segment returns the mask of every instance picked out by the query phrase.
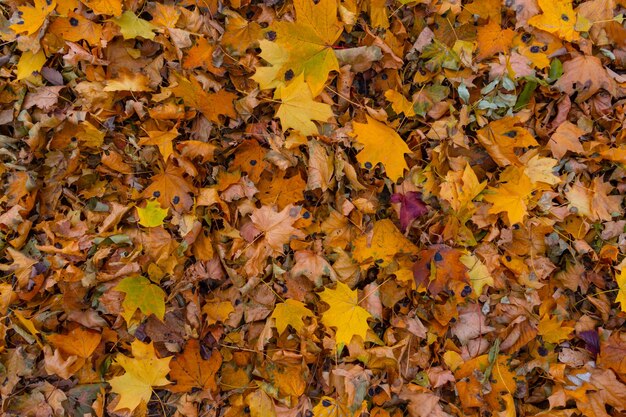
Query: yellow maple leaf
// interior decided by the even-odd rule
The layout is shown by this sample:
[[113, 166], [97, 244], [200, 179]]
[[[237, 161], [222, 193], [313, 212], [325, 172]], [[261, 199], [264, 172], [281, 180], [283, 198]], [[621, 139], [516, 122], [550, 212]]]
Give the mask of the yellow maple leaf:
[[409, 100], [405, 98], [403, 94], [397, 91], [389, 89], [385, 93], [385, 97], [391, 104], [393, 111], [398, 114], [403, 113], [407, 117], [412, 117], [416, 115], [413, 105]]
[[56, 1], [50, 0], [35, 0], [33, 6], [22, 6], [18, 8], [20, 15], [20, 20], [18, 20], [16, 24], [11, 25], [10, 28], [17, 33], [21, 33], [25, 32], [28, 36], [38, 31], [44, 23], [49, 14], [56, 8]]
[[131, 11], [126, 11], [118, 18], [114, 18], [111, 20], [120, 27], [120, 31], [124, 39], [133, 39], [139, 37], [152, 40], [155, 36], [154, 31], [158, 29], [156, 26], [145, 20], [138, 17]]
[[404, 154], [411, 153], [411, 150], [398, 134], [391, 128], [385, 124], [374, 119], [367, 115], [367, 123], [353, 123], [353, 133], [357, 142], [363, 144], [363, 148], [357, 155], [357, 160], [369, 170], [379, 162], [384, 166], [387, 176], [394, 182], [403, 176], [404, 170], [409, 168], [404, 158]]
[[327, 288], [319, 295], [323, 302], [328, 303], [331, 308], [322, 314], [322, 322], [325, 326], [336, 328], [335, 340], [338, 347], [348, 345], [354, 336], [360, 336], [364, 341], [369, 327], [367, 320], [371, 316], [365, 309], [359, 306], [358, 294], [356, 290], [352, 290], [345, 284], [338, 281], [336, 289], [331, 289]]
[[554, 316], [544, 315], [537, 327], [538, 334], [541, 335], [544, 341], [550, 343], [559, 343], [564, 340], [567, 340], [574, 329], [573, 327], [563, 326], [563, 321]]
[[495, 214], [505, 212], [509, 223], [512, 225], [522, 222], [527, 212], [527, 204], [532, 193], [535, 189], [534, 185], [528, 177], [521, 169], [514, 168], [515, 173], [507, 182], [500, 184], [498, 188], [490, 187], [489, 190], [493, 193], [485, 195], [484, 200], [494, 205], [489, 209], [489, 213]]
[[34, 73], [40, 71], [45, 63], [47, 59], [43, 50], [39, 50], [35, 55], [30, 51], [23, 52], [18, 62], [17, 67], [17, 81], [30, 77]]
[[410, 242], [398, 229], [390, 219], [384, 219], [375, 223], [371, 236], [365, 234], [356, 239], [353, 243], [353, 258], [360, 263], [362, 267], [368, 266], [374, 263], [383, 268], [389, 265], [393, 260], [396, 254], [403, 253], [417, 253], [417, 247]]
[[473, 199], [480, 194], [487, 185], [487, 181], [479, 182], [477, 177], [474, 171], [469, 164], [467, 164], [462, 172], [458, 171], [450, 171], [446, 174], [445, 181], [441, 183], [439, 191], [439, 196], [449, 202], [453, 210], [458, 213], [465, 210], [470, 217], [474, 210], [472, 202]]
[[517, 117], [506, 117], [499, 120], [493, 121], [483, 128], [477, 131], [477, 138], [480, 143], [487, 151], [493, 160], [499, 165], [503, 167], [510, 165], [522, 165], [515, 152], [515, 148], [520, 148], [532, 146], [538, 146], [537, 142], [527, 129], [515, 125], [521, 122]]
[[137, 207], [137, 212], [139, 219], [139, 224], [146, 227], [157, 227], [162, 225], [165, 218], [168, 214], [168, 208], [163, 209], [158, 201], [154, 200], [149, 200], [144, 208]]
[[581, 38], [579, 34], [575, 29], [576, 21], [576, 14], [573, 9], [572, 4], [572, 0], [538, 0], [538, 5], [544, 13], [531, 17], [528, 21], [529, 24], [542, 30], [553, 34], [567, 41], [575, 41]]
[[337, 18], [337, 0], [294, 0], [294, 6], [296, 13], [296, 22], [276, 22], [271, 26], [266, 36], [270, 40], [261, 40], [260, 45], [262, 50], [261, 57], [269, 63], [270, 67], [258, 68], [256, 73], [252, 78], [258, 82], [262, 89], [275, 88], [294, 77], [303, 74], [306, 81], [309, 85], [314, 96], [319, 95], [322, 90], [330, 72], [339, 69], [338, 62], [332, 47], [342, 32], [343, 26]]
[[617, 283], [618, 287], [618, 292], [615, 301], [620, 303], [621, 311], [626, 313], [626, 268], [623, 268], [620, 273], [615, 275], [615, 279]]
[[171, 130], [167, 131], [147, 131], [148, 137], [141, 138], [139, 144], [142, 145], [153, 145], [158, 147], [159, 151], [163, 157], [166, 162], [173, 152], [173, 145], [172, 141], [179, 136], [178, 130], [175, 125]]
[[300, 75], [286, 86], [280, 88], [276, 91], [275, 98], [280, 98], [282, 103], [277, 112], [276, 115], [281, 121], [283, 131], [292, 128], [304, 135], [313, 135], [318, 134], [318, 130], [312, 120], [321, 121], [325, 121], [332, 117], [333, 115], [330, 105], [314, 101], [311, 90], [304, 80], [304, 75]]
[[167, 385], [171, 383], [166, 377], [170, 370], [169, 363], [172, 358], [168, 357], [160, 359], [157, 357], [152, 342], [147, 345], [135, 339], [131, 345], [133, 358], [118, 353], [115, 361], [127, 372], [123, 375], [115, 377], [108, 381], [112, 388], [112, 392], [116, 393], [120, 395], [120, 400], [114, 410], [127, 409], [133, 411], [142, 401], [148, 403], [152, 394], [152, 388]]
[[292, 299], [288, 299], [276, 305], [271, 317], [275, 319], [276, 328], [281, 335], [284, 332], [288, 325], [290, 325], [299, 333], [304, 327], [304, 323], [302, 319], [305, 317], [312, 317], [313, 315], [312, 311], [307, 308], [302, 302]]
[[80, 0], [88, 7], [93, 10], [94, 14], [105, 15], [109, 15], [118, 16], [122, 14], [122, 0]]

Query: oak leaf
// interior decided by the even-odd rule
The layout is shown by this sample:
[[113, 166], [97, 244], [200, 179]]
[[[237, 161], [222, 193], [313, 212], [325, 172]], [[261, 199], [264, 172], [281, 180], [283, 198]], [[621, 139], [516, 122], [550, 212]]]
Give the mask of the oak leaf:
[[122, 354], [117, 355], [115, 361], [120, 366], [126, 371], [124, 375], [117, 376], [108, 381], [111, 386], [113, 392], [119, 394], [120, 400], [113, 410], [128, 409], [133, 411], [143, 402], [147, 404], [152, 394], [153, 387], [159, 387], [171, 384], [171, 381], [167, 380], [167, 375], [170, 371], [170, 362], [173, 357], [168, 357], [160, 359], [157, 357], [152, 342], [147, 345], [135, 339], [131, 345], [133, 357], [128, 357]]

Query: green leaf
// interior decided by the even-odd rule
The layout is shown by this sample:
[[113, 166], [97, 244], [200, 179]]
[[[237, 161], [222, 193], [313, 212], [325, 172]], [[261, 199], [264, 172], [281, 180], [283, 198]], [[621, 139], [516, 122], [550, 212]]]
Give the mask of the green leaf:
[[548, 79], [551, 82], [555, 81], [560, 78], [563, 73], [563, 66], [560, 60], [556, 58], [554, 58], [551, 62]]
[[116, 291], [125, 292], [125, 297], [122, 306], [124, 310], [121, 315], [128, 324], [137, 309], [147, 316], [153, 314], [161, 320], [163, 320], [165, 311], [165, 300], [166, 294], [160, 287], [151, 283], [147, 278], [140, 276], [124, 278], [114, 289]]
[[517, 111], [525, 107], [529, 102], [538, 84], [534, 81], [528, 81], [525, 85], [515, 104], [514, 110]]

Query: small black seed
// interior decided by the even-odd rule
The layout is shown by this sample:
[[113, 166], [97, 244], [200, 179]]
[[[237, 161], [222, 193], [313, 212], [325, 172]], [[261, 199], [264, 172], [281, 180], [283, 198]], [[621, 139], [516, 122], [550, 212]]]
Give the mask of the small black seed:
[[322, 404], [324, 407], [328, 407], [331, 406], [332, 403], [328, 400], [324, 399], [322, 402]]
[[530, 48], [530, 52], [535, 53], [536, 53], [540, 52], [540, 48], [539, 47], [535, 45]]
[[253, 166], [255, 166], [257, 164], [257, 160], [254, 160], [254, 159], [250, 161], [250, 165]]
[[439, 253], [441, 252], [436, 252], [434, 256], [434, 260], [437, 262], [439, 262], [443, 261], [443, 256]]
[[507, 262], [511, 262], [512, 259], [511, 256], [507, 255], [505, 258]]
[[370, 169], [371, 169], [373, 165], [372, 164], [371, 162], [367, 162], [364, 164], [365, 168]]
[[383, 80], [387, 80], [388, 79], [388, 75], [385, 73], [384, 72], [381, 76], [382, 81]]
[[566, 14], [562, 14], [561, 17], [562, 20], [566, 22], [570, 21], [569, 20], [569, 18]]
[[270, 41], [275, 41], [277, 37], [277, 35], [275, 31], [268, 31], [265, 36]]
[[73, 17], [69, 20], [71, 26], [75, 27], [78, 26], [79, 23], [77, 19]]
[[154, 197], [156, 198], [160, 197], [161, 194], [160, 191], [154, 191], [153, 194]]
[[309, 219], [311, 216], [310, 211], [309, 213], [308, 211], [304, 213], [303, 216], [304, 219]]
[[173, 201], [174, 204], [178, 204], [180, 201], [180, 200], [179, 196], [174, 196]]
[[462, 297], [466, 297], [472, 292], [472, 288], [468, 285], [466, 285], [463, 289], [461, 293], [461, 295]]
[[515, 138], [517, 136], [517, 132], [513, 130], [506, 132], [502, 135], [509, 137], [510, 138]]
[[286, 81], [290, 81], [294, 76], [294, 71], [291, 69], [290, 69], [285, 72], [285, 79]]
[[521, 38], [522, 42], [527, 43], [531, 40], [532, 35], [528, 34], [529, 33], [524, 33]]

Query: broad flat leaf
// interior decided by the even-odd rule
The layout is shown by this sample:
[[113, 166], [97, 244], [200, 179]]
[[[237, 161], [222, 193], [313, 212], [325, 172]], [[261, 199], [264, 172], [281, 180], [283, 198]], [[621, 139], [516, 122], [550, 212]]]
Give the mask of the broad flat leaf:
[[319, 294], [322, 301], [328, 304], [331, 308], [322, 314], [322, 322], [325, 326], [336, 328], [335, 339], [337, 347], [344, 346], [349, 344], [354, 336], [360, 336], [362, 340], [365, 340], [367, 332], [370, 328], [366, 320], [372, 316], [363, 308], [359, 306], [358, 294], [356, 290], [352, 290], [345, 284], [338, 281], [335, 289], [325, 288], [323, 292]]
[[179, 136], [178, 130], [175, 125], [171, 130], [167, 131], [147, 131], [148, 137], [141, 138], [139, 145], [153, 145], [158, 147], [159, 151], [163, 157], [164, 161], [167, 161], [173, 152], [173, 145], [172, 141]]
[[276, 92], [275, 98], [280, 98], [281, 104], [275, 116], [280, 118], [283, 131], [292, 128], [304, 135], [313, 135], [318, 134], [318, 130], [312, 120], [324, 122], [333, 116], [330, 105], [313, 100], [313, 96], [309, 87], [304, 81], [304, 76], [300, 75], [286, 86], [279, 88]]
[[353, 258], [360, 263], [362, 267], [370, 265], [374, 263], [382, 268], [388, 266], [393, 260], [396, 254], [402, 253], [409, 254], [413, 254], [417, 251], [417, 247], [406, 238], [398, 229], [390, 219], [384, 219], [375, 223], [371, 235], [365, 234], [359, 237], [353, 241]]
[[222, 357], [218, 350], [214, 350], [208, 360], [204, 359], [201, 353], [200, 344], [197, 339], [189, 339], [182, 354], [177, 355], [170, 364], [171, 368], [170, 376], [176, 384], [168, 388], [174, 392], [189, 392], [195, 388], [207, 391], [215, 392], [218, 389], [216, 381], [217, 373], [222, 363]]
[[496, 163], [503, 167], [510, 165], [522, 165], [515, 152], [515, 149], [539, 145], [526, 128], [516, 126], [519, 122], [518, 117], [506, 117], [499, 120], [494, 121], [485, 127], [477, 131], [477, 137], [479, 141]]
[[337, 401], [333, 398], [327, 396], [323, 396], [319, 402], [313, 409], [313, 417], [353, 417], [353, 413], [349, 410], [348, 406], [342, 403]]
[[258, 68], [256, 73], [252, 78], [258, 82], [262, 89], [275, 88], [294, 77], [303, 74], [305, 80], [310, 87], [314, 97], [320, 94], [322, 90], [330, 72], [339, 70], [338, 62], [332, 47], [344, 28], [337, 18], [337, 0], [294, 0], [294, 6], [296, 13], [296, 22], [277, 21], [272, 24], [268, 33], [269, 40], [261, 40], [260, 45], [262, 50], [261, 57], [271, 64], [270, 68]]
[[34, 0], [34, 6], [22, 6], [17, 8], [21, 14], [17, 23], [10, 26], [11, 29], [17, 33], [24, 33], [30, 35], [38, 31], [41, 27], [50, 13], [54, 10], [57, 4], [55, 0]]
[[[56, 34], [64, 40], [72, 42], [78, 42], [81, 40], [85, 40], [93, 45], [98, 44], [102, 38], [102, 26], [87, 19], [81, 15], [72, 11], [70, 11], [66, 17], [57, 17], [48, 27], [47, 31]], [[61, 5], [57, 9], [57, 13], [59, 8]]]
[[299, 333], [304, 327], [303, 317], [313, 317], [313, 312], [307, 308], [304, 304], [296, 300], [291, 299], [287, 299], [284, 303], [277, 303], [271, 317], [275, 319], [276, 329], [280, 335], [284, 332], [288, 325], [291, 325]]
[[468, 269], [461, 259], [464, 254], [458, 250], [445, 245], [439, 245], [433, 245], [426, 249], [421, 250], [417, 255], [417, 260], [413, 266], [413, 276], [418, 289], [423, 288], [427, 289], [429, 293], [435, 296], [456, 282], [469, 284]]
[[498, 188], [490, 187], [489, 189], [490, 193], [485, 194], [484, 200], [494, 205], [489, 208], [489, 213], [505, 213], [509, 224], [512, 225], [523, 222], [524, 217], [528, 214], [527, 209], [527, 205], [532, 193], [536, 188], [526, 174], [519, 169], [515, 179], [500, 184]]
[[171, 205], [176, 211], [186, 211], [190, 209], [193, 204], [193, 199], [191, 196], [194, 192], [194, 188], [182, 177], [183, 173], [182, 169], [175, 166], [169, 162], [166, 167], [165, 171], [152, 177], [150, 186], [146, 188], [142, 194], [144, 198], [156, 198], [163, 208]]
[[167, 379], [167, 375], [170, 371], [169, 363], [173, 357], [168, 357], [160, 359], [157, 357], [152, 343], [145, 344], [138, 340], [134, 340], [131, 345], [133, 358], [120, 354], [116, 356], [115, 362], [123, 368], [126, 372], [124, 375], [115, 377], [108, 381], [111, 386], [112, 392], [116, 393], [121, 397], [114, 410], [127, 409], [132, 411], [139, 406], [142, 401], [147, 404], [152, 394], [153, 387], [159, 387], [167, 385], [172, 382]]
[[489, 270], [483, 262], [476, 256], [472, 254], [467, 254], [460, 257], [459, 260], [468, 270], [468, 275], [473, 291], [477, 295], [481, 295], [485, 286], [494, 286], [494, 280]]
[[261, 203], [269, 206], [276, 205], [279, 210], [281, 210], [288, 205], [296, 203], [304, 199], [303, 194], [306, 184], [299, 174], [286, 179], [283, 175], [274, 176], [270, 179], [261, 179], [257, 185], [260, 193], [258, 197]]
[[21, 80], [31, 76], [35, 72], [40, 72], [47, 59], [43, 50], [38, 50], [40, 51], [35, 54], [29, 51], [23, 52], [17, 65], [17, 80]]
[[401, 231], [404, 233], [413, 220], [428, 213], [428, 208], [421, 198], [421, 193], [411, 191], [404, 194], [396, 193], [392, 195], [390, 201], [393, 203], [400, 203], [400, 217]]
[[367, 115], [367, 123], [353, 123], [353, 134], [357, 142], [363, 144], [363, 148], [357, 155], [357, 160], [364, 166], [369, 169], [373, 168], [377, 163], [382, 163], [385, 169], [387, 176], [394, 182], [403, 176], [404, 170], [409, 168], [404, 158], [404, 154], [411, 153], [411, 151], [407, 145], [397, 133], [385, 124], [378, 121]]
[[93, 10], [94, 14], [105, 15], [109, 15], [118, 16], [122, 14], [122, 0], [81, 0], [86, 6]]
[[491, 20], [485, 25], [479, 26], [477, 33], [477, 40], [479, 52], [477, 56], [477, 60], [482, 60], [498, 53], [503, 53], [508, 52], [511, 47], [512, 42], [515, 35], [514, 31], [510, 29], [502, 29], [499, 24]]
[[292, 226], [300, 217], [300, 209], [295, 206], [289, 205], [279, 212], [268, 206], [263, 206], [259, 209], [255, 209], [250, 217], [255, 227], [264, 234], [264, 241], [275, 253], [283, 253], [283, 245], [288, 243], [294, 237], [304, 237], [304, 233]]
[[158, 29], [158, 27], [153, 25], [149, 22], [136, 16], [133, 12], [127, 10], [118, 18], [114, 18], [111, 20], [120, 27], [120, 31], [125, 39], [133, 39], [139, 37], [152, 40], [155, 36], [154, 31]]
[[539, 15], [531, 17], [528, 21], [529, 24], [542, 30], [553, 34], [567, 41], [575, 41], [579, 39], [580, 35], [575, 29], [577, 16], [572, 7], [572, 0], [536, 0], [543, 13]]
[[139, 217], [139, 224], [146, 227], [157, 227], [162, 225], [165, 218], [168, 214], [168, 208], [163, 209], [159, 203], [155, 200], [149, 200], [144, 208], [137, 207], [137, 213]]
[[153, 313], [158, 319], [163, 320], [165, 312], [165, 303], [166, 293], [158, 286], [151, 283], [149, 279], [141, 276], [124, 278], [113, 290], [125, 293], [124, 300], [122, 306], [124, 310], [121, 315], [128, 324], [138, 308], [144, 315], [148, 316]]
[[146, 75], [139, 73], [134, 73], [122, 72], [117, 78], [108, 80], [106, 81], [106, 85], [103, 91], [124, 91], [143, 92], [152, 91], [152, 89], [149, 85], [150, 80]]
[[557, 344], [564, 340], [570, 339], [569, 335], [573, 332], [574, 328], [563, 325], [563, 321], [554, 316], [544, 315], [537, 327], [538, 333], [542, 337], [545, 342]]
[[69, 355], [74, 355], [82, 358], [87, 359], [91, 356], [100, 343], [102, 337], [100, 333], [80, 327], [76, 327], [67, 334], [53, 334], [46, 337], [47, 340], [60, 350]]
[[385, 93], [385, 98], [390, 102], [393, 109], [395, 113], [399, 114], [403, 113], [407, 117], [413, 117], [416, 113], [415, 114], [413, 103], [406, 99], [403, 94], [397, 91], [393, 90], [387, 90]]
[[615, 273], [615, 279], [617, 283], [618, 288], [618, 292], [615, 301], [616, 302], [620, 303], [620, 307], [622, 312], [626, 312], [626, 268], [623, 268], [619, 274]]
[[467, 163], [463, 171], [448, 171], [445, 178], [445, 182], [442, 183], [439, 190], [439, 196], [449, 202], [453, 210], [459, 213], [463, 211], [468, 213], [465, 215], [470, 217], [474, 210], [474, 206], [471, 201], [478, 196], [487, 185], [487, 181], [479, 182], [477, 177], [474, 171], [470, 165]]
[[215, 93], [209, 93], [205, 91], [200, 83], [194, 77], [188, 78], [176, 74], [174, 78], [178, 81], [178, 85], [170, 89], [174, 95], [181, 98], [187, 106], [199, 110], [208, 120], [219, 123], [219, 116], [222, 115], [233, 118], [237, 116], [233, 104], [233, 100], [237, 98], [237, 95], [222, 89]]
[[579, 55], [568, 61], [563, 64], [563, 74], [554, 85], [561, 91], [571, 95], [578, 91], [575, 102], [581, 102], [587, 100], [602, 88], [609, 92], [614, 97], [617, 92], [615, 80], [609, 76], [606, 69], [599, 58], [589, 55]]
[[558, 184], [562, 181], [555, 173], [555, 168], [558, 163], [558, 160], [551, 158], [546, 158], [536, 155], [527, 162], [525, 167], [524, 172], [534, 184], [540, 182], [553, 186]]
[[242, 16], [231, 10], [224, 9], [222, 13], [226, 16], [226, 20], [225, 31], [221, 40], [221, 44], [233, 50], [235, 54], [240, 55], [244, 53], [248, 48], [258, 43], [258, 42], [262, 37], [263, 30], [259, 24], [259, 23], [245, 19]]
[[554, 157], [560, 159], [569, 151], [577, 153], [583, 153], [584, 149], [579, 139], [585, 132], [569, 121], [566, 121], [561, 124], [552, 135], [548, 143]]

